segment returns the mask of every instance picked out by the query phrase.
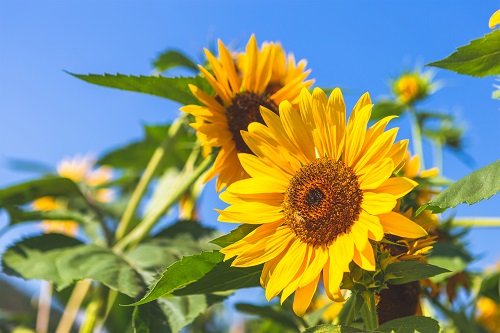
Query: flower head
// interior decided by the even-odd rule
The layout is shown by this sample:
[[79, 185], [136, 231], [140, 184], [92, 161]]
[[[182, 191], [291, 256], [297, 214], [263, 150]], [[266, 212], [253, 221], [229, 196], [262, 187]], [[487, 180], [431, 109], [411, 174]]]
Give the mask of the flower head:
[[425, 99], [430, 94], [439, 88], [439, 83], [435, 82], [432, 82], [433, 75], [431, 71], [422, 72], [418, 70], [405, 73], [393, 82], [392, 87], [393, 92], [401, 103], [411, 104], [419, 100]]
[[302, 88], [311, 86], [312, 81], [304, 81], [308, 75], [310, 71], [305, 71], [305, 61], [300, 61], [296, 66], [293, 56], [289, 56], [287, 63], [282, 47], [273, 43], [264, 44], [259, 51], [255, 37], [252, 35], [246, 47], [246, 51], [235, 59], [219, 39], [219, 56], [217, 59], [210, 51], [204, 50], [213, 73], [201, 66], [199, 67], [203, 75], [215, 90], [215, 95], [211, 96], [204, 92], [194, 85], [190, 85], [191, 91], [204, 106], [188, 105], [181, 108], [182, 111], [190, 113], [200, 120], [190, 125], [203, 135], [199, 137], [203, 146], [221, 147], [212, 169], [207, 173], [207, 181], [218, 175], [216, 187], [218, 192], [233, 182], [249, 177], [237, 158], [237, 153], [252, 153], [240, 134], [240, 130], [247, 130], [248, 125], [253, 122], [264, 123], [259, 111], [259, 107], [263, 106], [277, 113], [279, 103], [284, 100], [297, 101]]
[[[76, 183], [82, 183], [89, 187], [94, 188], [93, 192], [96, 201], [101, 202], [110, 202], [114, 194], [111, 189], [103, 188], [95, 188], [110, 181], [112, 176], [111, 169], [107, 167], [101, 167], [94, 170], [94, 161], [88, 157], [75, 157], [70, 159], [65, 159], [60, 162], [57, 167], [57, 171], [59, 176], [68, 178], [72, 180]], [[76, 235], [78, 228], [78, 223], [70, 220], [43, 220], [41, 226], [45, 233], [60, 233], [72, 236]], [[33, 209], [41, 211], [49, 211], [67, 209], [67, 201], [53, 197], [47, 196], [36, 199], [32, 204]]]
[[286, 100], [279, 105], [279, 115], [263, 106], [261, 112], [265, 124], [253, 123], [241, 135], [253, 154], [241, 153], [239, 159], [244, 169], [252, 177], [232, 183], [220, 198], [231, 205], [220, 212], [219, 221], [255, 224], [260, 225], [244, 238], [221, 250], [226, 260], [235, 256], [232, 266], [252, 266], [264, 263], [260, 282], [266, 290], [268, 300], [280, 294], [282, 302], [295, 291], [293, 310], [301, 317], [308, 307], [322, 277], [327, 295], [332, 299], [338, 299], [344, 272], [350, 272], [349, 265], [352, 261], [365, 270], [375, 271], [375, 255], [370, 240], [380, 241], [386, 233], [409, 238], [418, 238], [426, 235], [425, 230], [404, 216], [392, 211], [398, 200], [416, 186], [416, 182], [404, 177], [392, 177], [393, 173], [404, 157], [408, 144], [406, 140], [394, 143], [398, 129], [384, 130], [392, 117], [386, 117], [367, 129], [372, 107], [369, 94], [363, 95], [354, 108], [346, 125], [346, 109], [340, 89], [335, 89], [329, 98], [317, 87], [312, 94], [303, 88], [300, 97], [298, 110]]

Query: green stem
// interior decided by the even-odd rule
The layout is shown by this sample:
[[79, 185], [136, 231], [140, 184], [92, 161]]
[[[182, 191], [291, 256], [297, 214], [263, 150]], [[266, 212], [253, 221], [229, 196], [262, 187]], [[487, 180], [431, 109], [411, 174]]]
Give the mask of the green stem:
[[443, 145], [441, 141], [442, 140], [437, 139], [434, 143], [433, 148], [433, 162], [434, 166], [438, 168], [439, 172], [439, 174], [443, 175]]
[[500, 227], [500, 218], [498, 217], [464, 217], [460, 218], [455, 218], [453, 221], [453, 226], [464, 227]]
[[423, 150], [421, 125], [418, 120], [418, 116], [416, 111], [414, 107], [410, 106], [409, 109], [411, 117], [412, 118], [410, 122], [411, 124], [411, 128], [413, 143], [414, 154], [419, 155], [420, 159], [420, 171], [425, 169], [425, 163]]
[[73, 324], [74, 320], [83, 301], [91, 284], [91, 280], [87, 279], [81, 281], [77, 283], [71, 295], [64, 312], [60, 321], [57, 328], [56, 333], [69, 333]]
[[374, 331], [378, 327], [378, 323], [375, 302], [375, 296], [374, 292], [370, 291], [364, 291], [360, 294], [363, 297], [364, 303], [361, 309], [361, 313], [364, 324], [366, 329], [370, 331]]
[[147, 235], [156, 222], [161, 218], [170, 207], [176, 203], [179, 199], [189, 188], [209, 167], [213, 162], [215, 158], [214, 154], [203, 160], [197, 168], [193, 170], [192, 164], [188, 161], [183, 171], [179, 176], [180, 184], [165, 201], [162, 207], [153, 213], [147, 216], [131, 231], [113, 247], [113, 251], [122, 252], [125, 248], [129, 246], [133, 247], [134, 246]]
[[48, 329], [50, 314], [52, 293], [53, 287], [51, 283], [47, 281], [42, 281], [40, 288], [39, 302], [36, 321], [36, 332], [41, 333], [47, 333]]
[[169, 129], [168, 134], [161, 144], [155, 151], [144, 171], [142, 176], [132, 194], [128, 204], [118, 225], [115, 236], [116, 240], [118, 241], [123, 238], [130, 228], [130, 224], [134, 215], [135, 214], [140, 203], [164, 156], [168, 155], [172, 148], [176, 138], [180, 133], [183, 125], [187, 116], [183, 114], [173, 122]]

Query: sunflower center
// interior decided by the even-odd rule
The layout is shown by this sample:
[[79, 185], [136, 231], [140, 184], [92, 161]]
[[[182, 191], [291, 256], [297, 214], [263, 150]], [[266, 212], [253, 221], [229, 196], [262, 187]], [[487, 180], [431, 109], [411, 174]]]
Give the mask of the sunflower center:
[[265, 95], [248, 92], [242, 92], [234, 96], [232, 103], [227, 109], [227, 120], [229, 129], [233, 136], [233, 140], [235, 143], [237, 151], [241, 153], [252, 153], [242, 138], [240, 131], [243, 130], [247, 130], [250, 123], [255, 122], [264, 123], [262, 116], [261, 116], [259, 108], [261, 105], [277, 113], [277, 106], [273, 101], [269, 99], [269, 95]]
[[360, 214], [363, 197], [362, 191], [359, 187], [358, 178], [354, 171], [342, 161], [335, 161], [328, 158], [322, 158], [315, 160], [300, 168], [292, 178], [284, 196], [283, 208], [285, 217], [285, 221], [302, 241], [313, 246], [320, 245], [327, 245], [333, 241], [339, 236], [349, 232]]

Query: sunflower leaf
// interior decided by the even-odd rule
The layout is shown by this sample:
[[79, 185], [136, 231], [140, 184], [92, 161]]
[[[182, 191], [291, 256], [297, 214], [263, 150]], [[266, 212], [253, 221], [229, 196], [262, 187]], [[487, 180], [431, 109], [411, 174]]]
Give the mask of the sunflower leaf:
[[379, 326], [374, 332], [387, 333], [412, 333], [416, 332], [435, 333], [440, 333], [440, 328], [439, 323], [435, 320], [429, 317], [419, 316], [410, 316], [389, 321]]
[[460, 74], [482, 77], [490, 75], [500, 75], [500, 30], [497, 29], [481, 38], [473, 40], [468, 45], [460, 47], [452, 54], [445, 59], [427, 64], [429, 66], [433, 66], [454, 71]]
[[200, 279], [214, 268], [218, 263], [222, 262], [224, 255], [215, 250], [211, 252], [203, 252], [199, 254], [185, 257], [169, 266], [163, 273], [161, 277], [153, 284], [145, 296], [139, 301], [129, 305], [139, 305], [147, 303], [159, 298], [159, 297], [170, 294], [174, 291], [192, 283]]
[[384, 282], [395, 284], [401, 284], [419, 280], [427, 278], [443, 273], [449, 272], [449, 270], [440, 267], [419, 262], [415, 261], [401, 261], [399, 262], [395, 262], [388, 265], [384, 273]]
[[10, 217], [10, 225], [30, 221], [53, 220], [69, 220], [74, 221], [78, 223], [85, 224], [90, 224], [98, 222], [90, 215], [84, 214], [77, 211], [65, 210], [37, 211], [26, 211], [16, 206], [12, 206], [8, 207], [5, 207]]
[[102, 86], [124, 90], [142, 93], [165, 98], [183, 104], [200, 104], [198, 100], [191, 92], [188, 85], [192, 84], [198, 87], [202, 90], [208, 93], [212, 93], [212, 88], [205, 79], [200, 76], [190, 77], [177, 77], [171, 78], [160, 76], [137, 76], [118, 74], [90, 74], [86, 75], [67, 72], [69, 74], [86, 82]]
[[341, 325], [316, 325], [318, 326], [311, 327], [301, 332], [304, 333], [368, 333], [371, 331], [368, 331], [360, 329], [353, 327]]
[[500, 273], [498, 272], [484, 278], [482, 282], [481, 283], [480, 289], [478, 294], [484, 296], [485, 296], [493, 300], [498, 303], [500, 303]]
[[291, 314], [284, 311], [277, 310], [271, 306], [259, 306], [251, 304], [245, 303], [239, 303], [235, 305], [236, 310], [252, 315], [256, 315], [262, 318], [267, 318], [287, 328], [295, 331], [299, 331], [299, 324], [297, 321], [297, 317]]
[[497, 161], [471, 173], [453, 184], [439, 194], [432, 200], [418, 209], [416, 213], [417, 215], [421, 212], [426, 209], [430, 210], [434, 213], [440, 213], [445, 211], [446, 209], [454, 207], [461, 203], [466, 203], [470, 205], [478, 202], [484, 199], [488, 199], [500, 191], [500, 160]]
[[223, 261], [224, 255], [216, 250], [211, 252], [202, 252], [201, 254], [184, 257], [167, 268], [162, 275], [151, 287], [147, 294], [139, 301], [129, 305], [140, 305], [154, 300], [162, 296], [171, 295], [180, 296], [198, 294], [206, 294], [244, 288], [259, 286], [260, 282], [259, 277], [262, 269], [262, 265], [242, 268], [231, 267], [231, 261]]
[[77, 185], [71, 180], [67, 178], [53, 177], [48, 177], [19, 184], [0, 190], [0, 207], [23, 205], [43, 196], [77, 196], [84, 197]]
[[[144, 169], [151, 158], [154, 152], [168, 134], [170, 125], [162, 125], [144, 125], [144, 138], [108, 152], [96, 163], [100, 165], [107, 165], [114, 168], [129, 169], [140, 171]], [[183, 126], [175, 138], [175, 142], [169, 152], [168, 157], [162, 160], [158, 170], [163, 171], [171, 167], [182, 168], [184, 165], [196, 140], [196, 136], [189, 130], [188, 126]]]
[[196, 71], [198, 70], [197, 65], [183, 53], [177, 50], [169, 49], [162, 53], [154, 60], [153, 65], [159, 72], [163, 72], [169, 69], [178, 67], [182, 67]]
[[43, 279], [53, 282], [58, 290], [62, 290], [77, 280], [88, 278], [92, 279], [120, 292], [132, 297], [136, 296], [142, 289], [142, 283], [137, 272], [122, 258], [110, 250], [93, 244], [87, 245], [67, 236], [56, 234], [47, 234], [24, 240], [7, 249], [3, 255], [2, 262], [3, 269], [6, 274], [21, 277], [25, 279]]
[[226, 247], [240, 240], [258, 227], [258, 225], [250, 224], [242, 224], [228, 234], [222, 236], [212, 240], [209, 242], [218, 245], [222, 248]]
[[135, 307], [133, 318], [133, 326], [136, 332], [146, 333], [167, 332], [178, 333], [186, 326], [190, 324], [209, 307], [224, 300], [226, 296], [206, 295], [192, 295], [188, 296], [163, 298], [159, 298], [155, 301]]
[[377, 121], [385, 117], [390, 116], [398, 116], [402, 114], [405, 110], [405, 104], [396, 103], [388, 100], [384, 100], [376, 103], [373, 107], [372, 113], [369, 121]]

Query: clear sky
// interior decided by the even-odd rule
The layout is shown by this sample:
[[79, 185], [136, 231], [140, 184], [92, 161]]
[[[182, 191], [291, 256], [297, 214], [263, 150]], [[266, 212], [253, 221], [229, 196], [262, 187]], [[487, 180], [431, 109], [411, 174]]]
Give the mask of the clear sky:
[[[306, 58], [317, 86], [345, 88], [348, 109], [363, 92], [369, 91], [375, 100], [390, 93], [388, 81], [406, 69], [444, 58], [458, 47], [489, 32], [488, 21], [491, 14], [500, 7], [500, 1], [451, 1], [447, 0], [393, 1], [175, 1], [44, 1], [0, 0], [0, 168], [0, 187], [35, 177], [7, 168], [7, 158], [35, 160], [53, 166], [64, 157], [88, 153], [96, 155], [140, 137], [142, 133], [142, 124], [166, 122], [179, 114], [177, 104], [155, 97], [94, 86], [69, 76], [63, 70], [79, 73], [118, 73], [148, 76], [152, 70], [151, 62], [157, 54], [168, 48], [178, 48], [197, 58], [209, 41], [220, 37], [225, 43], [238, 42], [244, 44], [252, 33], [256, 34], [258, 42], [278, 40], [299, 59]], [[472, 169], [447, 151], [444, 156], [444, 175], [455, 180], [500, 158], [500, 101], [490, 99], [495, 78], [472, 78], [436, 69], [436, 78], [444, 83], [444, 87], [425, 104], [425, 108], [453, 114], [466, 126], [466, 152], [477, 162]], [[500, 229], [472, 230], [470, 240], [472, 252], [485, 255], [478, 265], [488, 265], [500, 259], [498, 244]], [[461, 206], [455, 211], [458, 216], [500, 216], [500, 195], [471, 207]], [[211, 225], [218, 225], [213, 208], [224, 206], [218, 201], [213, 182], [207, 186], [201, 211], [203, 220]], [[396, 124], [401, 126], [400, 139], [409, 137], [408, 120], [403, 116]]]

